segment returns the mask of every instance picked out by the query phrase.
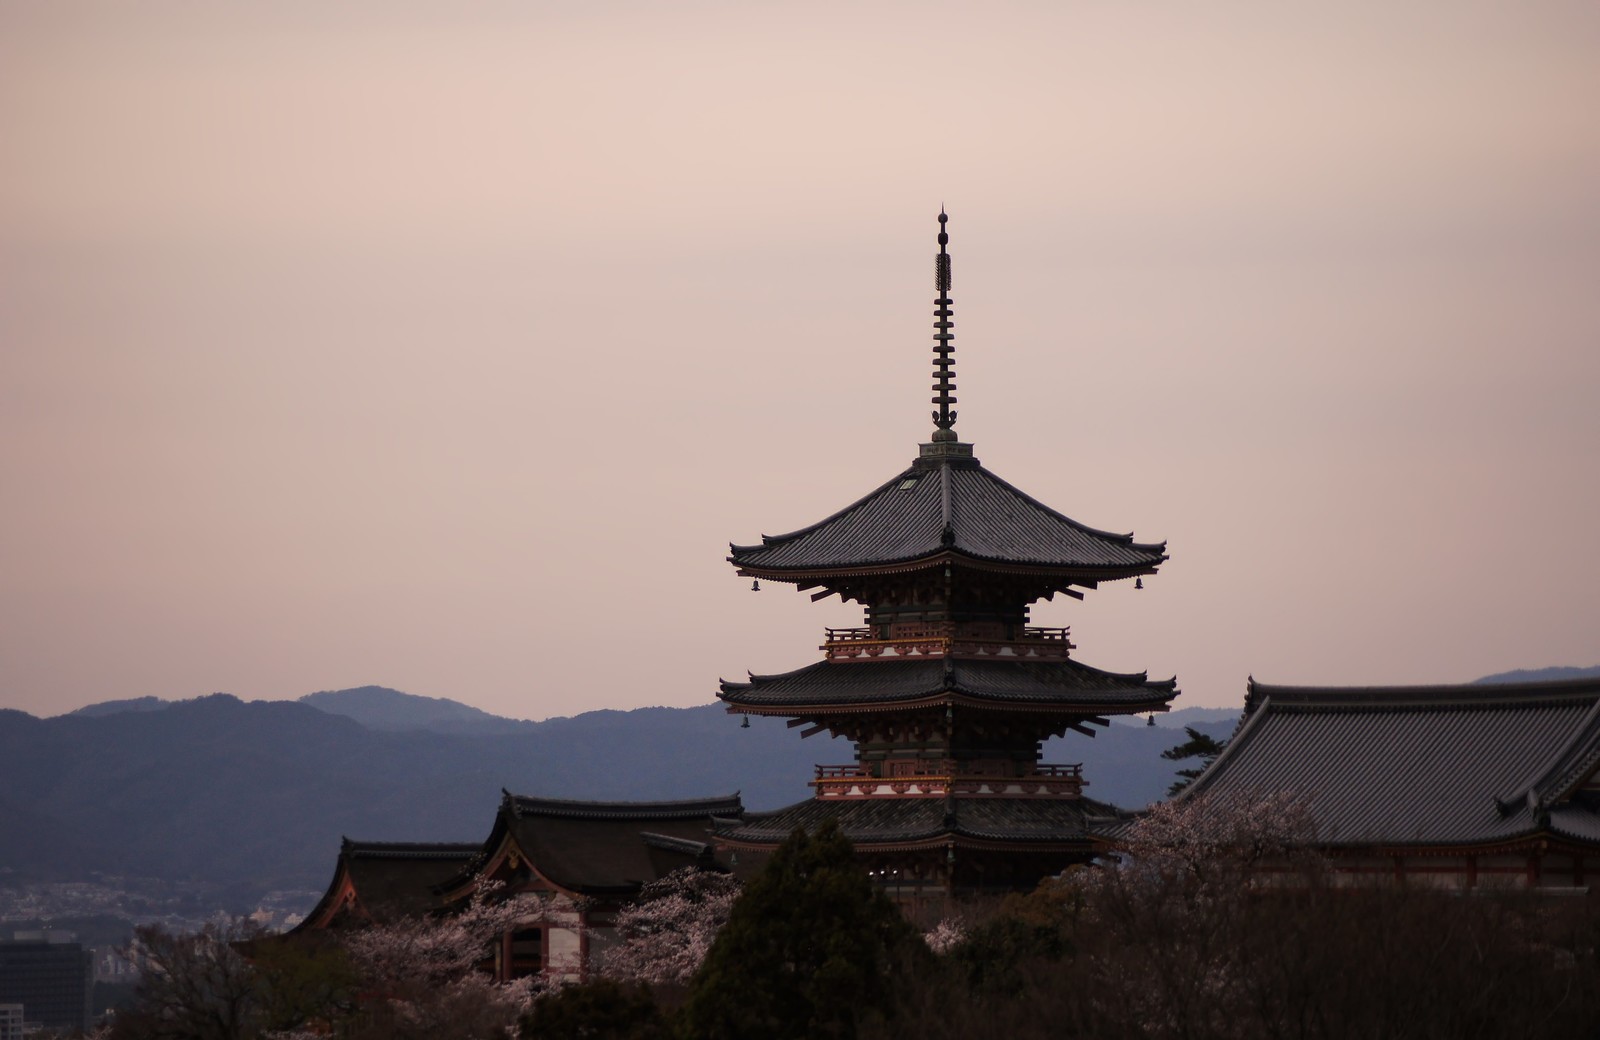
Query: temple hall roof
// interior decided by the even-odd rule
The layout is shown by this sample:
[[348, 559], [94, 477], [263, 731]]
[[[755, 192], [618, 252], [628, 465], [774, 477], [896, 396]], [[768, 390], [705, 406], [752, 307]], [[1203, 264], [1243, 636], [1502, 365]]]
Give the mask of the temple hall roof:
[[1600, 798], [1587, 787], [1600, 764], [1600, 678], [1557, 682], [1417, 687], [1319, 688], [1251, 684], [1245, 717], [1226, 749], [1181, 797], [1295, 791], [1307, 798], [1320, 843], [1329, 846], [1455, 846], [1493, 844], [1550, 832], [1583, 842], [1600, 842]]
[[499, 856], [512, 844], [538, 874], [566, 891], [587, 894], [630, 895], [643, 885], [684, 866], [711, 866], [711, 818], [742, 813], [739, 795], [683, 801], [604, 802], [551, 799], [516, 795], [506, 792], [493, 829], [473, 863], [453, 883], [460, 885]]
[[981, 563], [1027, 566], [1084, 572], [1086, 576], [1106, 580], [1152, 573], [1166, 558], [1164, 544], [1136, 543], [1132, 537], [1096, 530], [1056, 512], [996, 476], [970, 458], [922, 459], [860, 500], [816, 524], [785, 535], [764, 536], [760, 545], [732, 546], [729, 560], [744, 573], [781, 579], [785, 573], [839, 572], [909, 563], [949, 553]]
[[1149, 681], [1145, 673], [1122, 674], [1102, 671], [1069, 659], [1029, 660], [1002, 657], [979, 659], [939, 657], [837, 662], [824, 661], [783, 674], [754, 676], [744, 683], [723, 681], [719, 697], [730, 705], [752, 709], [808, 707], [850, 709], [915, 702], [954, 696], [977, 702], [1026, 706], [1055, 711], [1080, 709], [1089, 714], [1159, 710], [1177, 694], [1176, 680]]
[[979, 842], [1054, 844], [1087, 842], [1098, 823], [1121, 819], [1118, 809], [1090, 799], [1044, 799], [840, 798], [836, 799], [810, 799], [773, 812], [749, 814], [740, 819], [717, 820], [717, 839], [724, 842], [762, 846], [782, 842], [797, 828], [814, 831], [828, 820], [837, 820], [844, 835], [858, 846], [914, 845], [960, 837]]
[[[353, 909], [362, 918], [381, 922], [416, 916], [434, 908], [439, 903], [433, 887], [458, 873], [480, 850], [480, 844], [376, 842], [343, 839], [334, 877], [326, 893], [297, 930], [327, 927], [342, 910]], [[353, 891], [354, 906], [345, 903]]]

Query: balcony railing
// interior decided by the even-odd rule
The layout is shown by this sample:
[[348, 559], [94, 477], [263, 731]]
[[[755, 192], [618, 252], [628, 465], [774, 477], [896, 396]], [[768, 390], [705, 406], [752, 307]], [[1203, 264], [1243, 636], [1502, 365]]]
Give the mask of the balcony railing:
[[911, 626], [892, 638], [882, 638], [872, 627], [826, 628], [826, 642], [820, 647], [829, 659], [963, 656], [970, 657], [1065, 658], [1075, 646], [1069, 639], [1070, 629], [1063, 627], [1024, 627], [1016, 639], [989, 638], [951, 633], [946, 625]]
[[1013, 775], [1007, 765], [947, 760], [892, 760], [882, 763], [882, 776], [862, 764], [818, 765], [811, 785], [816, 788], [817, 798], [856, 797], [933, 797], [952, 793], [970, 796], [1042, 797], [1078, 797], [1084, 784], [1081, 764], [1038, 764], [1022, 775]]

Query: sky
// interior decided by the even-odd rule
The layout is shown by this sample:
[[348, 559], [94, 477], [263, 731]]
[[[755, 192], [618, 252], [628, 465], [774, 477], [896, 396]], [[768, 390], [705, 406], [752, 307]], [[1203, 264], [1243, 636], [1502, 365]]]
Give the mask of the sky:
[[1600, 664], [1600, 61], [1600, 7], [1588, 2], [1130, 5], [1122, 3], [375, 2], [0, 2], [0, 706], [48, 716], [107, 699], [231, 694], [270, 699], [373, 683], [525, 718], [712, 701], [718, 682], [816, 661], [823, 627], [860, 623], [861, 608], [735, 577], [726, 548], [814, 523], [897, 474], [927, 438], [936, 213], [949, 209], [960, 433], [989, 469], [1081, 523], [1167, 543], [1171, 560], [1137, 592], [1123, 582], [1035, 609], [1036, 623], [1071, 626], [1082, 662], [1180, 680], [1180, 707], [1240, 704], [1247, 678], [1306, 685], [1457, 682], [1512, 668]]

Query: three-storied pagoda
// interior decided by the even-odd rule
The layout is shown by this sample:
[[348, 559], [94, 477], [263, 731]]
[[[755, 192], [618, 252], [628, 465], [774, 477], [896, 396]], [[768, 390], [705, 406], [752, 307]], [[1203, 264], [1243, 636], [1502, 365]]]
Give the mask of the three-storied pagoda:
[[817, 766], [814, 798], [781, 810], [718, 822], [717, 845], [735, 860], [771, 850], [797, 827], [812, 829], [833, 818], [894, 897], [911, 906], [939, 902], [955, 892], [1026, 887], [1090, 855], [1094, 823], [1116, 818], [1117, 809], [1085, 797], [1080, 765], [1040, 763], [1042, 740], [1072, 730], [1093, 735], [1088, 724], [1109, 725], [1109, 715], [1164, 711], [1177, 692], [1175, 681], [1101, 671], [1074, 660], [1067, 629], [1029, 626], [1029, 605], [1060, 593], [1079, 599], [1102, 582], [1144, 578], [1166, 560], [1165, 546], [1095, 530], [1050, 509], [985, 469], [955, 433], [951, 273], [945, 215], [941, 210], [935, 273], [934, 432], [911, 466], [863, 498], [811, 527], [731, 549], [730, 561], [742, 577], [786, 583], [864, 605], [864, 627], [827, 630], [823, 661], [791, 672], [722, 683], [720, 695], [731, 713], [785, 716], [807, 736], [824, 730], [856, 743], [854, 764]]

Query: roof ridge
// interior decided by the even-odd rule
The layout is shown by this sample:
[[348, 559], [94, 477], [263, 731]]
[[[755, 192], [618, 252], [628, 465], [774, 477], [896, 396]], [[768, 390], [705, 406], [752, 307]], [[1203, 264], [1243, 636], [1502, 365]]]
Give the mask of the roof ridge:
[[1070, 517], [1047, 505], [985, 467], [981, 463], [968, 468], [980, 472], [1009, 492], [1040, 511], [1085, 533], [1119, 542], [1132, 548], [1155, 549], [1165, 550], [1166, 541], [1155, 543], [1135, 543], [1133, 532], [1122, 534], [1093, 527]]
[[729, 795], [692, 799], [643, 801], [603, 801], [547, 798], [538, 796], [511, 795], [519, 815], [528, 814], [550, 816], [597, 816], [646, 819], [674, 816], [688, 817], [711, 814], [716, 811], [731, 809], [742, 812], [742, 799], [739, 792]]
[[1524, 797], [1531, 796], [1535, 805], [1541, 807], [1569, 797], [1574, 786], [1600, 762], [1600, 698], [1597, 699], [1570, 737], [1519, 792]]
[[1384, 708], [1424, 707], [1435, 709], [1452, 706], [1452, 702], [1463, 708], [1480, 707], [1496, 703], [1529, 706], [1544, 701], [1565, 701], [1593, 697], [1600, 701], [1600, 677], [1520, 683], [1492, 683], [1351, 686], [1347, 687], [1275, 685], [1250, 680], [1250, 697], [1261, 696], [1280, 706], [1342, 708], [1361, 707]]
[[760, 544], [740, 545], [730, 542], [730, 562], [736, 562], [733, 557], [740, 553], [754, 551], [792, 540], [812, 532], [856, 510], [918, 470], [914, 464], [902, 470], [892, 478], [858, 499], [817, 522], [784, 534], [770, 536], [762, 534]]
[[1265, 710], [1271, 702], [1270, 696], [1264, 696], [1262, 700], [1241, 715], [1241, 719], [1217, 756], [1202, 769], [1201, 773], [1170, 799], [1176, 801], [1198, 795], [1214, 776], [1219, 775], [1219, 765], [1235, 756], [1239, 748], [1244, 745], [1246, 737], [1261, 725], [1261, 720], [1270, 713]]

